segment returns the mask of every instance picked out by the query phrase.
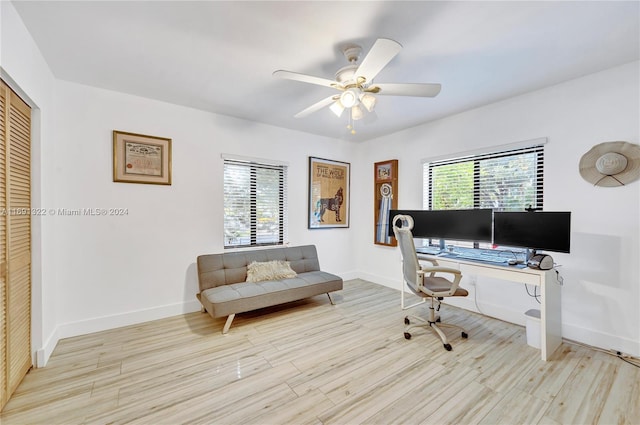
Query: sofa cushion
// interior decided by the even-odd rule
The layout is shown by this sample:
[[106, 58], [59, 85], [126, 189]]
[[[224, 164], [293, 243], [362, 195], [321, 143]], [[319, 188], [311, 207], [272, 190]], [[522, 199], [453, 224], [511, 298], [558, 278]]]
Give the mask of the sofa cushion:
[[291, 269], [290, 263], [288, 261], [278, 260], [261, 262], [253, 261], [247, 267], [247, 275], [246, 282], [256, 282], [276, 280], [296, 277], [297, 273]]
[[296, 277], [292, 278], [273, 281], [266, 281], [254, 283], [250, 282], [243, 282], [227, 285], [222, 285], [202, 291], [200, 299], [207, 311], [214, 317], [226, 316], [230, 314], [239, 313], [297, 300], [342, 289], [343, 283], [340, 277], [326, 272], [315, 271], [313, 272], [299, 273]]

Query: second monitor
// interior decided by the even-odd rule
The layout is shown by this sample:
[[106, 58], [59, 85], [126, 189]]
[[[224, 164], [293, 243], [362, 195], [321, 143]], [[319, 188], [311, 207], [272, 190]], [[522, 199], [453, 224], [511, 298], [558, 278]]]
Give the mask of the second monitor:
[[571, 221], [571, 212], [556, 212], [541, 211], [537, 212], [494, 212], [494, 244], [499, 245], [521, 247], [531, 249], [566, 253], [570, 253]]

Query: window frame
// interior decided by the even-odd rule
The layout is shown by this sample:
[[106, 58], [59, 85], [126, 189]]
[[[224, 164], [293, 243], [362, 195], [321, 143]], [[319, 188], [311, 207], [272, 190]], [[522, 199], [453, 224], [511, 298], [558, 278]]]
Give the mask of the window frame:
[[[276, 246], [283, 246], [287, 243], [288, 225], [287, 203], [288, 175], [288, 163], [270, 160], [223, 154], [223, 246], [224, 250]], [[248, 196], [250, 208], [248, 231], [249, 229], [249, 243], [227, 243], [226, 227], [227, 215], [227, 198], [226, 193], [227, 180], [226, 169], [227, 165], [246, 167], [249, 177]], [[271, 242], [258, 242], [258, 223], [259, 217], [257, 213], [259, 201], [258, 196], [258, 170], [278, 170], [278, 222], [277, 241]]]
[[[501, 158], [514, 157], [526, 154], [535, 153], [534, 188], [534, 204], [521, 206], [523, 211], [525, 208], [542, 209], [544, 202], [544, 148], [547, 142], [546, 137], [517, 143], [499, 146], [489, 149], [472, 151], [442, 156], [435, 158], [423, 159], [423, 209], [432, 210], [434, 203], [433, 172], [434, 168], [445, 165], [466, 163], [473, 162], [473, 209], [484, 208], [492, 208], [498, 211], [517, 211], [512, 208], [498, 208], [481, 205], [481, 182], [480, 165], [482, 161]], [[466, 246], [470, 242], [459, 241], [452, 241]], [[478, 248], [483, 243], [473, 242], [473, 247]], [[426, 243], [431, 245], [431, 240], [427, 239]]]

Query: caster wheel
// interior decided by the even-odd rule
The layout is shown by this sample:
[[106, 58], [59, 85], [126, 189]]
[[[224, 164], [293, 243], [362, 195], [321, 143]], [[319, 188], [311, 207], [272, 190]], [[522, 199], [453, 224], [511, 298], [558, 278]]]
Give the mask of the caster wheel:
[[409, 325], [410, 323], [410, 321], [408, 317], [405, 317], [404, 319], [404, 323], [405, 325]]
[[436, 320], [436, 322], [440, 323], [441, 322], [441, 318], [439, 316]]
[[452, 346], [449, 344], [444, 344], [444, 348], [448, 351], [451, 351], [452, 350]]
[[410, 340], [411, 338], [411, 334], [407, 332], [405, 332], [404, 335], [405, 339]]
[[462, 332], [461, 335], [461, 337], [465, 339], [468, 338], [468, 334], [466, 332]]

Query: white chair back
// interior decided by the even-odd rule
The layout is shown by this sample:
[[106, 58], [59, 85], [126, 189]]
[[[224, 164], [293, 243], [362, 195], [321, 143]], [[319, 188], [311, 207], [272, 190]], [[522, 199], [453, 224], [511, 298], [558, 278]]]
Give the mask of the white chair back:
[[418, 281], [417, 273], [421, 268], [417, 256], [412, 231], [414, 224], [413, 218], [408, 215], [395, 215], [392, 221], [393, 231], [398, 243], [401, 253], [403, 273], [403, 277], [406, 282], [412, 289], [417, 291], [418, 285]]

